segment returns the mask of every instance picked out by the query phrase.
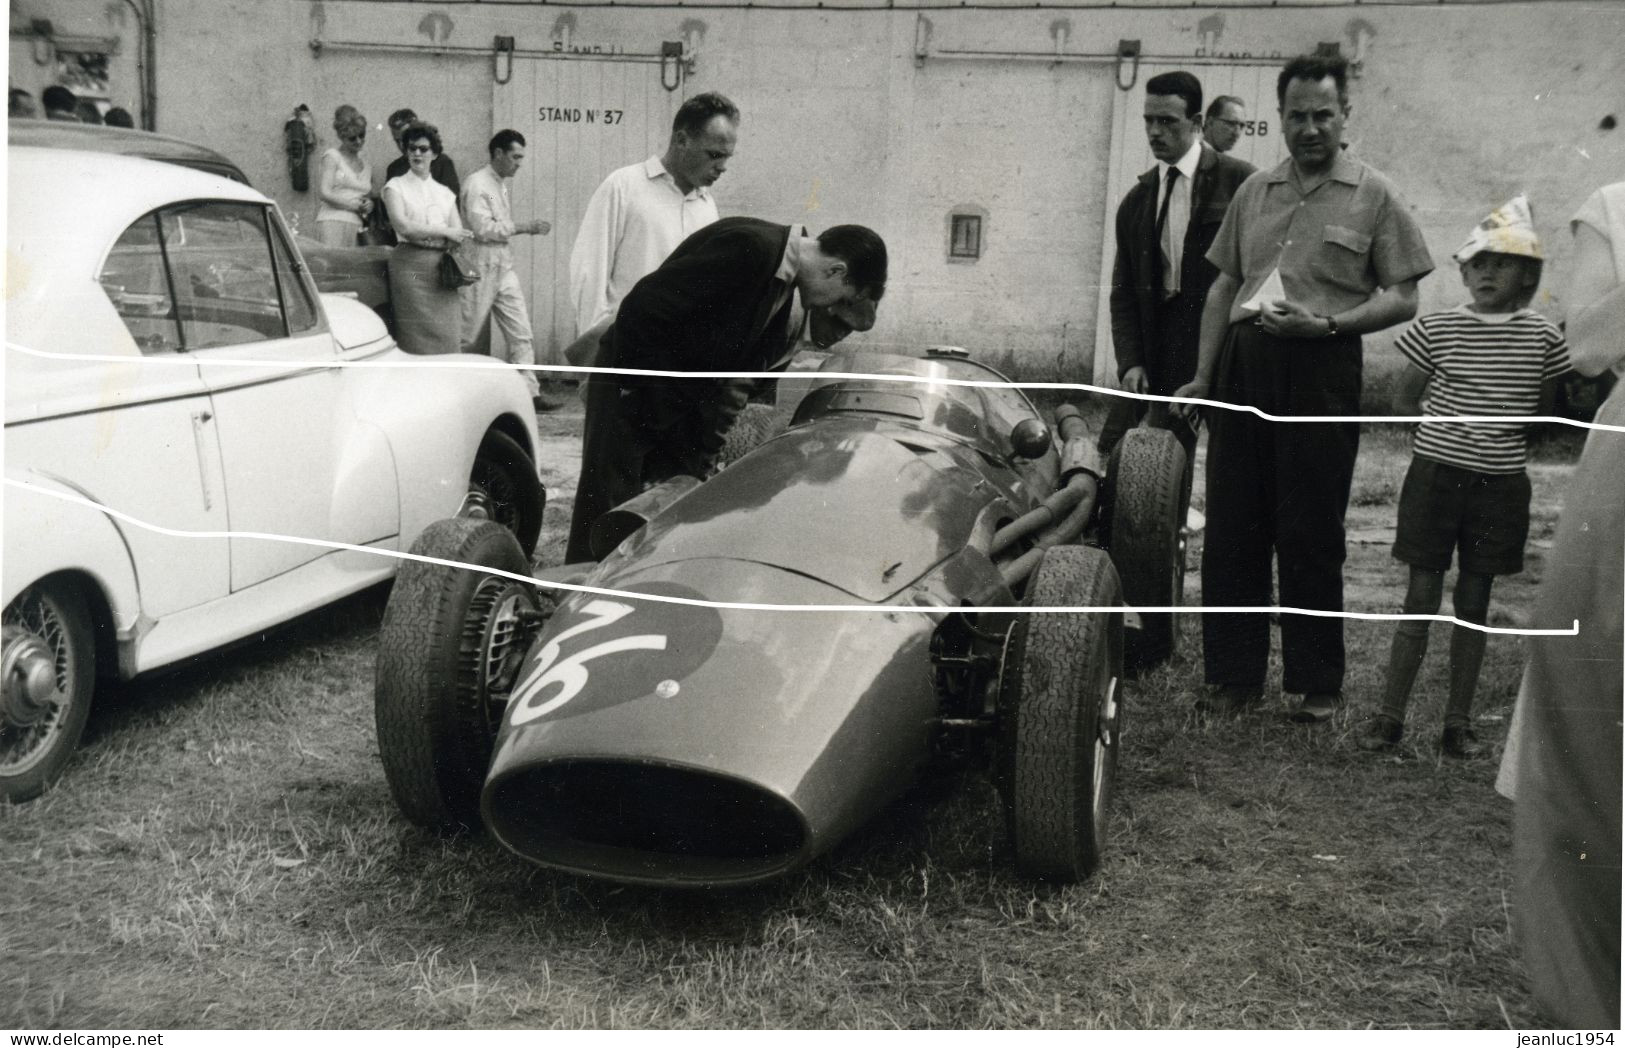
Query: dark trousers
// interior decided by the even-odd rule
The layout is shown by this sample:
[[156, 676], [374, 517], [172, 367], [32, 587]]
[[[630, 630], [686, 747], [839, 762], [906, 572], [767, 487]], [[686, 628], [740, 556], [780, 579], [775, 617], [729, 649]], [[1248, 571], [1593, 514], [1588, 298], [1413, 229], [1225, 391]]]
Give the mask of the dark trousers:
[[[1161, 303], [1155, 315], [1154, 328], [1144, 347], [1144, 365], [1148, 379], [1148, 393], [1169, 396], [1195, 376], [1200, 317], [1205, 294], [1204, 290], [1195, 292], [1185, 292]], [[1178, 439], [1186, 454], [1186, 472], [1182, 488], [1181, 525], [1189, 502], [1198, 434], [1193, 424], [1173, 414], [1166, 403], [1142, 401], [1113, 395], [1097, 444], [1102, 456], [1109, 456], [1127, 431], [1147, 419], [1150, 426], [1170, 430]]]
[[[677, 426], [656, 431], [645, 421], [640, 425], [630, 408], [629, 398], [624, 394], [619, 375], [594, 373], [586, 383], [582, 467], [578, 482], [566, 552], [566, 563], [578, 563], [596, 560], [591, 551], [590, 528], [600, 516], [655, 484], [682, 473], [697, 473], [695, 462], [701, 455], [690, 435]], [[618, 356], [608, 334], [599, 346], [596, 362], [605, 367], [617, 366]]]
[[[1279, 604], [1340, 612], [1343, 608], [1344, 521], [1359, 442], [1358, 422], [1320, 423], [1270, 422], [1246, 411], [1208, 410], [1207, 523], [1202, 569], [1203, 605], [1209, 607], [1271, 605], [1272, 557], [1279, 574]], [[1252, 406], [1275, 415], [1358, 415], [1361, 383], [1361, 344], [1358, 336], [1303, 340], [1276, 338], [1249, 321], [1232, 325], [1220, 355], [1213, 399]], [[1343, 621], [1339, 618], [1280, 615], [1284, 692], [1340, 692], [1345, 668]], [[1263, 685], [1268, 663], [1269, 617], [1262, 613], [1210, 613], [1203, 615], [1205, 679], [1213, 685]]]

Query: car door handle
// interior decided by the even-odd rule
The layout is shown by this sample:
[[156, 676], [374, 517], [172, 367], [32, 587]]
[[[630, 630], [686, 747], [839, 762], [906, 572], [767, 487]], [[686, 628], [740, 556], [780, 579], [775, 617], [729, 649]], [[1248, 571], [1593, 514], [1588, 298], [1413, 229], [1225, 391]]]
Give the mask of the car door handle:
[[209, 484], [210, 457], [207, 452], [207, 440], [204, 430], [205, 426], [212, 420], [212, 412], [206, 410], [193, 412], [191, 416], [195, 447], [199, 468], [199, 480], [204, 509], [212, 511], [212, 497]]

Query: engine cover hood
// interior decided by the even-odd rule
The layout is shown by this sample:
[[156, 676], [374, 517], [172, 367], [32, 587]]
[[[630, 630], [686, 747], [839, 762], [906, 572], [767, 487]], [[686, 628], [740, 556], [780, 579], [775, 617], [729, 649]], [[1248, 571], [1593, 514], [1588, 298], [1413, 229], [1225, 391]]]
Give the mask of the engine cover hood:
[[824, 420], [817, 425], [793, 429], [760, 447], [667, 508], [603, 562], [610, 573], [698, 559], [742, 560], [781, 568], [840, 589], [866, 602], [885, 601], [968, 544], [984, 507], [998, 494], [981, 476], [975, 452], [880, 420]]

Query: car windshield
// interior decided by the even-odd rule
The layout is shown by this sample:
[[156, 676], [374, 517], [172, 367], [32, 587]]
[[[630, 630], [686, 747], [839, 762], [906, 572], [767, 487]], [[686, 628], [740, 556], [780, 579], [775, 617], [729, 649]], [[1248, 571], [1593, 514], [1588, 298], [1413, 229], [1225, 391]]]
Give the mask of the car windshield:
[[956, 384], [964, 381], [996, 383], [1010, 381], [992, 368], [966, 358], [941, 356], [915, 357], [867, 352], [836, 353], [821, 365], [810, 390], [853, 380], [823, 376], [827, 373], [912, 376], [920, 382], [886, 382], [886, 387], [929, 399], [946, 399], [956, 401], [994, 425], [995, 432], [1007, 432], [1019, 422], [1041, 416], [1020, 389], [997, 386], [973, 386]]

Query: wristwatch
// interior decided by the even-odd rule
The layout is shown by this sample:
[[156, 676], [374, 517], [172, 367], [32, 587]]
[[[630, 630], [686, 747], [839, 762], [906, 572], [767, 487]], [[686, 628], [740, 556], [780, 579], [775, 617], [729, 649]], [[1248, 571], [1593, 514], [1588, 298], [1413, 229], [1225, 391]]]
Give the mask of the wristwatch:
[[1334, 317], [1330, 315], [1324, 315], [1320, 318], [1326, 322], [1327, 326], [1326, 337], [1336, 337], [1339, 333], [1339, 327]]

